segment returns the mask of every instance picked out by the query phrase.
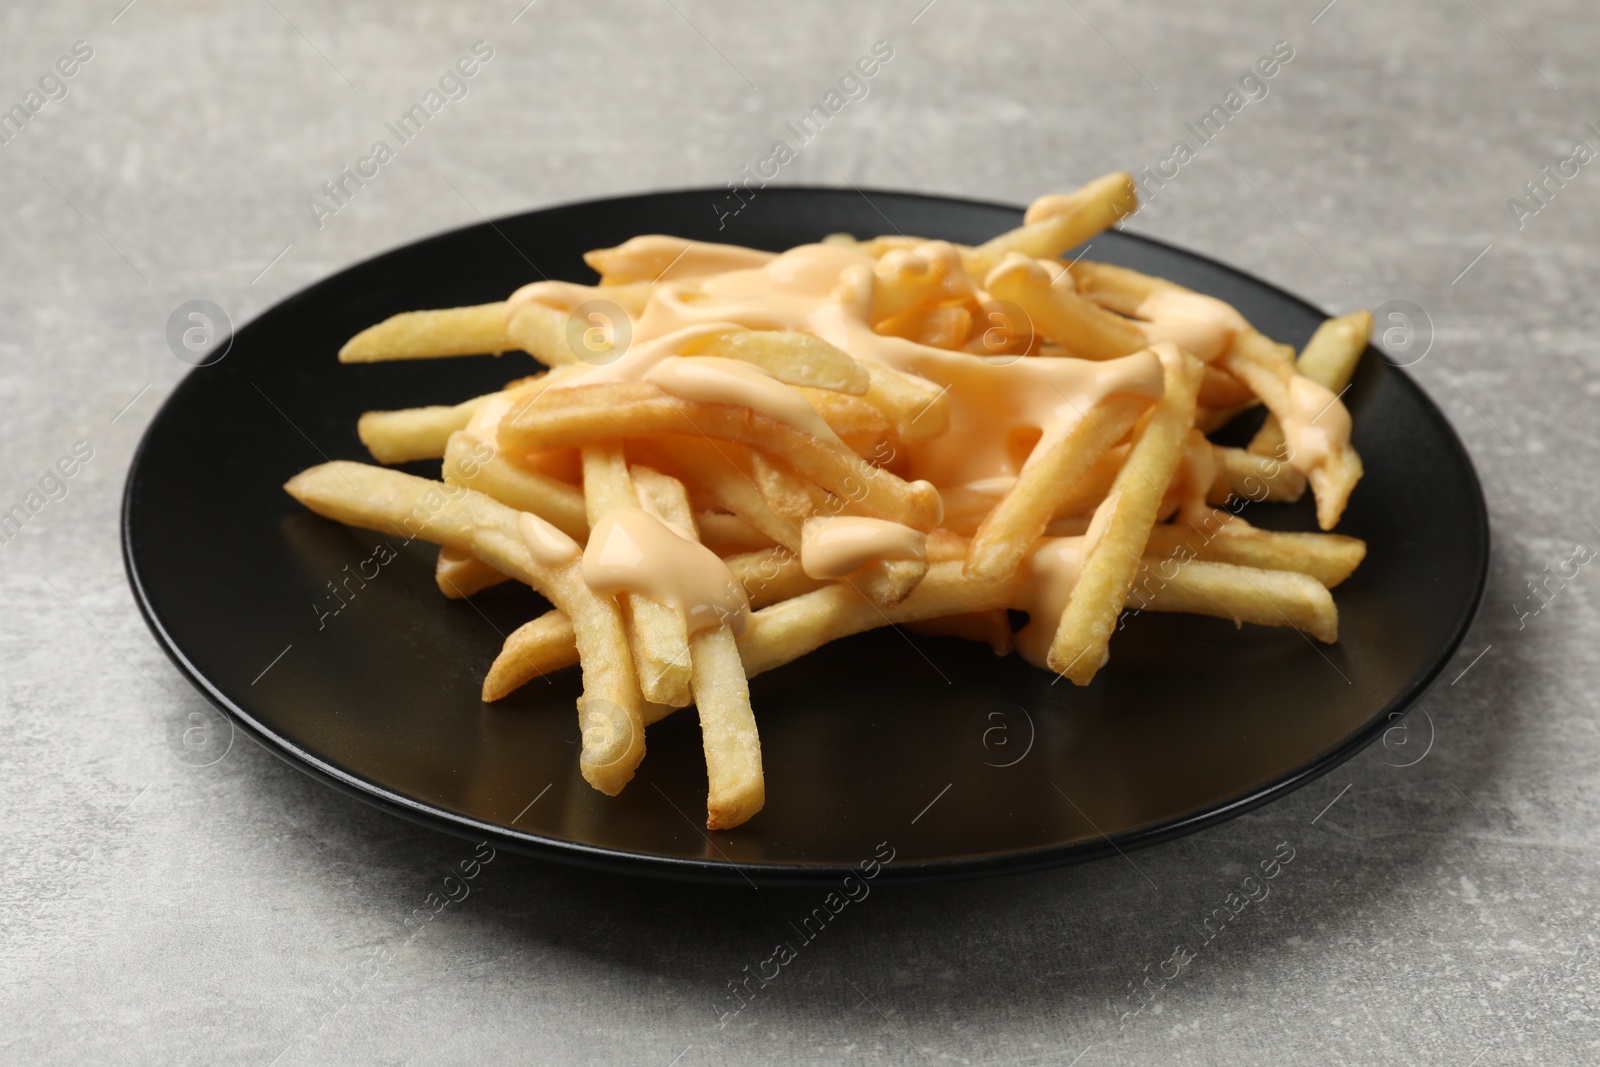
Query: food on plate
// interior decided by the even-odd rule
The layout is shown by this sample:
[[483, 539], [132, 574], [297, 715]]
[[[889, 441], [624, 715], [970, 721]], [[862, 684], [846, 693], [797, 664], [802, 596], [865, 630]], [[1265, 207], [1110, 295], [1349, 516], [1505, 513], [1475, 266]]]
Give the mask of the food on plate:
[[[285, 488], [310, 510], [348, 524], [425, 539], [440, 546], [435, 578], [443, 595], [461, 599], [505, 580], [527, 583], [552, 605], [509, 635], [483, 682], [483, 700], [498, 700], [545, 673], [575, 665], [582, 671], [580, 770], [597, 790], [619, 793], [644, 757], [647, 725], [693, 704], [701, 724], [708, 775], [708, 829], [735, 828], [762, 809], [766, 789], [748, 679], [847, 635], [889, 625], [976, 641], [1085, 686], [1105, 664], [1125, 611], [1185, 612], [1300, 630], [1318, 642], [1338, 639], [1334, 588], [1359, 566], [1366, 545], [1333, 532], [1362, 473], [1342, 395], [1367, 344], [1372, 319], [1365, 311], [1327, 321], [1297, 356], [1222, 301], [1128, 268], [1062, 255], [1125, 218], [1137, 205], [1132, 179], [1119, 173], [1033, 203], [1020, 227], [975, 247], [896, 234], [865, 239], [838, 234], [779, 253], [650, 234], [586, 255], [599, 284], [538, 281], [493, 304], [402, 313], [358, 333], [339, 353], [346, 363], [526, 351], [546, 368], [487, 395], [438, 406], [364, 414], [358, 433], [378, 464], [441, 459], [440, 481], [344, 460], [301, 472]], [[1247, 501], [1296, 501], [1310, 488], [1321, 532], [1279, 533], [1253, 527], [1239, 512]], [[1218, 446], [1207, 435], [1258, 404], [1268, 415], [1247, 448]]]

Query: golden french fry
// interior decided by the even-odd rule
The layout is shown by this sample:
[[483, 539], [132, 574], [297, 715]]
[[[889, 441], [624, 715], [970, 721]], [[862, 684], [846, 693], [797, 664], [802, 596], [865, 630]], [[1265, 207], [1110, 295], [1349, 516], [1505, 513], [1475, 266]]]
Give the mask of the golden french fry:
[[1338, 613], [1328, 589], [1314, 578], [1294, 571], [1265, 569], [1196, 559], [1170, 568], [1170, 577], [1163, 569], [1163, 563], [1146, 561], [1128, 595], [1127, 607], [1132, 609], [1199, 614], [1268, 626], [1292, 626], [1326, 643], [1337, 642]]
[[958, 560], [931, 564], [927, 574], [911, 595], [894, 607], [882, 608], [848, 585], [836, 583], [753, 612], [747, 629], [737, 638], [748, 678], [778, 667], [834, 640], [878, 627], [965, 613], [1004, 608], [1015, 595], [1010, 583], [985, 584], [964, 577]]
[[764, 782], [758, 733], [750, 703], [748, 685], [736, 640], [726, 625], [695, 634], [691, 646], [695, 701], [699, 714], [708, 774], [708, 830], [730, 829], [748, 820], [764, 806]]
[[[1322, 455], [1297, 455], [1291, 447], [1287, 459], [1306, 474], [1316, 498], [1319, 526], [1326, 531], [1336, 525], [1362, 472], [1361, 460], [1347, 440], [1331, 426], [1348, 425], [1348, 413], [1339, 399], [1318, 382], [1297, 374], [1292, 349], [1274, 342], [1246, 323], [1214, 364], [1248, 387], [1268, 408], [1280, 426], [1297, 425], [1295, 400], [1298, 378], [1311, 388], [1305, 392], [1318, 410], [1308, 415], [1300, 413], [1300, 422], [1319, 427], [1327, 441]], [[1132, 270], [1079, 260], [1068, 267], [1080, 291], [1113, 310], [1132, 316], [1144, 301], [1158, 291], [1189, 293], [1182, 286]], [[1359, 318], [1328, 337], [1329, 347], [1349, 346], [1347, 330], [1358, 331], [1362, 323]], [[1340, 356], [1317, 357], [1316, 367], [1338, 364]], [[1201, 430], [1213, 428], [1207, 423], [1202, 423]]]
[[1047, 217], [996, 237], [965, 253], [963, 259], [967, 273], [973, 278], [983, 278], [1010, 252], [1018, 252], [1036, 259], [1055, 259], [1065, 252], [1115, 225], [1138, 209], [1137, 187], [1129, 174], [1118, 172], [1094, 180], [1072, 193], [1053, 198], [1040, 198], [1049, 211]]
[[[730, 829], [750, 819], [764, 805], [764, 783], [759, 738], [740, 655], [727, 622], [689, 637], [693, 695], [701, 726], [708, 774], [707, 829]], [[678, 527], [689, 539], [694, 539], [693, 517], [687, 492], [679, 481], [645, 466], [633, 467], [634, 481], [645, 503], [655, 509], [662, 521]]]
[[543, 373], [512, 381], [502, 391], [473, 398], [456, 405], [365, 412], [358, 421], [358, 435], [373, 457], [382, 463], [395, 463], [443, 457], [451, 435], [466, 428], [477, 413], [486, 405], [505, 403], [510, 396], [539, 392], [548, 384], [549, 375]]
[[1307, 483], [1305, 475], [1284, 460], [1273, 456], [1256, 455], [1243, 449], [1213, 445], [1217, 468], [1217, 477], [1207, 495], [1207, 502], [1222, 505], [1232, 498], [1256, 501], [1291, 502], [1299, 500], [1304, 493]]
[[690, 280], [730, 270], [758, 268], [771, 261], [776, 255], [739, 246], [694, 241], [682, 238], [657, 235], [642, 235], [611, 248], [593, 250], [584, 254], [585, 262], [603, 277], [603, 286]]
[[866, 364], [871, 384], [864, 398], [891, 420], [896, 438], [908, 445], [934, 439], [948, 428], [950, 403], [946, 390], [918, 376], [903, 373], [875, 364]]
[[688, 538], [698, 540], [697, 526], [688, 496], [681, 482], [671, 476], [647, 466], [636, 464], [630, 466], [630, 473], [642, 506], [666, 524], [674, 527]]
[[[688, 634], [682, 615], [674, 608], [633, 592], [619, 596], [643, 700], [680, 707], [690, 704], [691, 666]], [[620, 444], [589, 444], [582, 449], [585, 503], [591, 528], [606, 512], [620, 508], [638, 508], [640, 503]]]
[[821, 487], [851, 501], [859, 512], [925, 530], [932, 528], [939, 514], [939, 493], [930, 484], [906, 482], [871, 465], [840, 443], [827, 441], [769, 416], [733, 405], [687, 400], [668, 394], [647, 382], [584, 385], [542, 393], [533, 403], [519, 400], [500, 427], [500, 444], [532, 452], [567, 446], [579, 446], [620, 437], [632, 438], [695, 432], [714, 439], [737, 442], [769, 453]]
[[910, 595], [925, 576], [929, 565], [926, 560], [876, 560], [863, 565], [842, 580], [854, 587], [879, 607], [891, 607], [900, 603]]
[[436, 583], [442, 594], [451, 599], [465, 599], [480, 591], [508, 580], [507, 576], [468, 552], [446, 546], [440, 548], [435, 571]]
[[725, 332], [705, 335], [684, 346], [682, 354], [737, 359], [760, 367], [778, 380], [788, 384], [858, 396], [866, 394], [871, 383], [867, 369], [848, 354], [814, 335], [800, 332], [730, 329]]
[[1146, 557], [1169, 558], [1186, 550], [1197, 559], [1269, 570], [1292, 570], [1310, 576], [1329, 589], [1341, 584], [1355, 569], [1366, 555], [1366, 545], [1361, 539], [1330, 533], [1277, 532], [1254, 527], [1240, 518], [1220, 511], [1194, 521], [1155, 525], [1146, 546]]
[[876, 323], [873, 330], [880, 334], [900, 337], [931, 347], [958, 350], [964, 346], [973, 326], [972, 314], [967, 308], [959, 306], [941, 306], [907, 311]]
[[339, 352], [340, 362], [351, 363], [498, 353], [516, 347], [507, 334], [504, 301], [474, 306], [426, 311], [403, 312], [363, 330], [346, 342]]
[[[1306, 474], [1316, 499], [1318, 524], [1322, 530], [1333, 529], [1363, 471], [1360, 459], [1347, 439], [1330, 433], [1326, 455], [1309, 458], [1297, 454], [1293, 447], [1287, 449], [1289, 461]], [[1286, 368], [1263, 349], [1237, 343], [1223, 358], [1230, 372], [1250, 386], [1283, 427], [1295, 423], [1296, 407], [1293, 397], [1297, 377], [1290, 366]], [[1310, 425], [1326, 418], [1348, 422], [1349, 416], [1337, 396], [1306, 379], [1299, 379], [1328, 395], [1322, 409], [1301, 420]]]
[[[1296, 371], [1337, 394], [1341, 393], [1350, 380], [1370, 338], [1372, 326], [1371, 312], [1359, 311], [1347, 315], [1329, 319], [1320, 325], [1296, 360]], [[1269, 456], [1282, 454], [1286, 444], [1281, 424], [1270, 414], [1248, 446], [1250, 452]]]
[[750, 450], [748, 454], [751, 474], [768, 506], [774, 513], [797, 524], [813, 513], [816, 506], [806, 482], [790, 468], [769, 458], [762, 452]]
[[579, 553], [563, 565], [552, 566], [536, 562], [520, 539], [518, 512], [472, 490], [430, 481], [396, 471], [347, 461], [335, 461], [307, 469], [284, 485], [289, 494], [313, 512], [349, 525], [422, 539], [471, 553], [491, 566], [531, 585], [571, 619], [583, 668], [584, 693], [579, 710], [584, 739], [580, 765], [586, 779], [597, 789], [614, 796], [629, 781], [644, 753], [643, 725], [638, 686], [618, 608], [611, 598], [598, 596], [584, 583]]
[[985, 287], [993, 296], [1013, 302], [1028, 316], [1035, 330], [1080, 357], [1098, 360], [1120, 358], [1148, 347], [1148, 340], [1130, 321], [1081, 296], [1070, 286], [1071, 274], [1065, 276], [1065, 284], [1053, 281], [1050, 275], [1037, 261], [1017, 253], [1011, 253], [986, 277]]
[[965, 566], [968, 576], [984, 581], [1001, 581], [1013, 576], [1034, 541], [1043, 534], [1052, 517], [1090, 471], [1094, 464], [1124, 437], [1151, 403], [1148, 398], [1114, 393], [1086, 412], [1061, 439], [1029, 459], [1014, 485], [987, 516], [974, 535]]
[[1096, 518], [1097, 530], [1091, 526], [1079, 577], [1058, 624], [1047, 658], [1049, 668], [1079, 685], [1086, 685], [1107, 659], [1108, 642], [1140, 564], [1146, 541], [1183, 452], [1194, 413], [1203, 364], [1168, 342], [1153, 346], [1165, 369], [1165, 393], [1147, 419]]
[[722, 556], [761, 550], [777, 544], [774, 540], [766, 536], [740, 516], [718, 511], [699, 510], [696, 514], [696, 519], [703, 543]]
[[536, 302], [521, 305], [511, 316], [505, 328], [506, 334], [516, 347], [521, 348], [547, 367], [563, 366], [578, 362], [578, 356], [573, 351], [568, 339], [570, 313]]
[[[486, 677], [483, 699], [489, 701], [500, 699], [532, 679], [579, 662], [573, 629], [561, 611], [550, 611], [510, 634]], [[755, 610], [796, 597], [830, 584], [805, 575], [797, 556], [783, 549], [771, 549], [731, 556], [725, 560]], [[667, 705], [647, 704], [643, 715], [647, 724], [676, 709]]]
[[507, 637], [501, 652], [494, 661], [484, 679], [481, 698], [485, 703], [500, 700], [527, 682], [578, 662], [576, 635], [571, 622], [563, 612], [553, 609], [520, 627]]
[[466, 428], [478, 406], [488, 397], [477, 397], [452, 406], [436, 406], [390, 411], [374, 411], [361, 414], [358, 423], [358, 435], [373, 457], [381, 463], [389, 464], [442, 457], [452, 434]]
[[670, 435], [658, 442], [636, 442], [633, 449], [654, 466], [670, 473], [687, 486], [698, 503], [707, 504], [738, 517], [762, 536], [797, 553], [800, 548], [800, 528], [796, 521], [776, 512], [769, 503], [754, 473], [748, 450], [735, 443]]
[[576, 487], [521, 466], [470, 434], [462, 432], [450, 436], [444, 455], [443, 475], [446, 482], [471, 488], [520, 511], [530, 512], [550, 522], [580, 542], [586, 538], [589, 526], [583, 492]]

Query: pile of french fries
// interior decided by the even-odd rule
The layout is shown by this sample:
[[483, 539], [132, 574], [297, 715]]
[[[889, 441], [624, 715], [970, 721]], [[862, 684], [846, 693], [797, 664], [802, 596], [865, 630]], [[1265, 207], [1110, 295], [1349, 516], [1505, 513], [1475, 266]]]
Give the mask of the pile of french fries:
[[[1238, 513], [1245, 501], [1296, 501], [1310, 486], [1322, 532], [1335, 526], [1361, 473], [1340, 399], [1368, 340], [1372, 318], [1364, 312], [1327, 320], [1300, 353], [1261, 334], [1233, 309], [1156, 277], [1093, 261], [1060, 258], [1136, 209], [1133, 180], [1116, 173], [1034, 204], [1022, 226], [974, 248], [898, 235], [861, 240], [841, 234], [784, 255], [652, 236], [588, 254], [599, 284], [535, 283], [504, 303], [399, 314], [351, 338], [339, 359], [357, 362], [526, 351], [547, 369], [460, 404], [363, 414], [358, 432], [378, 464], [442, 459], [439, 482], [370, 464], [338, 460], [305, 470], [285, 486], [297, 501], [328, 519], [439, 544], [436, 579], [444, 596], [462, 599], [506, 579], [528, 584], [552, 605], [509, 636], [483, 681], [483, 700], [495, 701], [548, 672], [580, 665], [581, 773], [599, 791], [618, 794], [643, 760], [647, 726], [680, 708], [696, 706], [704, 738], [710, 830], [738, 827], [762, 809], [766, 784], [747, 680], [841, 637], [887, 625], [974, 640], [1085, 685], [1103, 665], [1124, 611], [1185, 612], [1300, 630], [1323, 643], [1337, 640], [1337, 611], [1330, 593], [1364, 558], [1362, 541], [1328, 532], [1280, 533], [1254, 528]], [[908, 367], [976, 368], [979, 360], [996, 375], [1142, 367], [1144, 387], [1063, 400], [1044, 426], [975, 423], [957, 377], [940, 383]], [[650, 588], [596, 588], [590, 530], [642, 511], [670, 531], [673, 560], [728, 576], [729, 596], [694, 609]], [[808, 540], [834, 516], [860, 516], [914, 531], [919, 549], [825, 578], [809, 573]], [[937, 485], [918, 475], [936, 449], [965, 442], [978, 449], [1003, 444], [1015, 454], [1005, 479]], [[731, 394], [691, 395], [650, 375], [607, 373], [645, 351], [702, 368], [742, 364]], [[797, 264], [829, 268], [809, 304], [729, 298]], [[1269, 414], [1248, 448], [1220, 447], [1205, 436], [1256, 404]], [[673, 314], [694, 316], [692, 329], [663, 328]], [[739, 403], [747, 382], [771, 403]]]

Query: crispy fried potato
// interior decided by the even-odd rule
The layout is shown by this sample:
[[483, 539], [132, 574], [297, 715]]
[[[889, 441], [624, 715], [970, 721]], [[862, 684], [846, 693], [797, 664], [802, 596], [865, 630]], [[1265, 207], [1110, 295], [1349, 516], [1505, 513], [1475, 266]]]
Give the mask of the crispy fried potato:
[[499, 353], [515, 347], [507, 332], [504, 301], [474, 306], [426, 311], [403, 312], [363, 330], [346, 342], [339, 352], [340, 362], [350, 363]]
[[[679, 708], [690, 704], [691, 661], [688, 635], [683, 617], [676, 609], [633, 592], [617, 597], [624, 610], [626, 627], [643, 699]], [[587, 444], [582, 451], [585, 501], [590, 528], [607, 512], [621, 508], [638, 508], [640, 504], [620, 444]]]
[[1234, 498], [1256, 501], [1295, 502], [1303, 496], [1307, 483], [1305, 476], [1284, 460], [1271, 456], [1256, 455], [1242, 449], [1213, 445], [1213, 453], [1216, 460], [1217, 476], [1206, 496], [1208, 503], [1223, 504]]
[[[1337, 394], [1341, 393], [1350, 380], [1368, 344], [1372, 328], [1372, 315], [1365, 310], [1330, 319], [1321, 324], [1296, 360], [1296, 371]], [[1282, 425], [1270, 414], [1248, 445], [1249, 451], [1260, 455], [1280, 455], [1286, 445]]]
[[870, 385], [870, 377], [865, 367], [849, 355], [815, 335], [800, 332], [730, 329], [724, 332], [705, 335], [687, 344], [682, 354], [737, 359], [760, 367], [777, 380], [794, 386], [825, 390], [855, 396], [866, 395]]
[[1190, 521], [1155, 525], [1146, 546], [1146, 557], [1169, 557], [1185, 545], [1198, 559], [1270, 570], [1292, 570], [1311, 576], [1331, 590], [1350, 576], [1366, 555], [1366, 545], [1361, 539], [1330, 533], [1287, 533], [1260, 529], [1224, 512], [1212, 512], [1210, 516]]
[[753, 612], [747, 629], [737, 639], [749, 678], [782, 665], [839, 638], [883, 626], [1004, 607], [1015, 596], [1009, 583], [981, 584], [965, 577], [957, 560], [932, 564], [917, 589], [898, 605], [882, 609], [858, 591], [844, 584], [834, 584]]
[[1079, 578], [1059, 622], [1047, 659], [1049, 668], [1079, 685], [1087, 684], [1106, 660], [1109, 641], [1141, 560], [1147, 538], [1184, 449], [1192, 421], [1203, 364], [1168, 342], [1153, 346], [1165, 369], [1165, 395], [1151, 411], [1108, 495], [1095, 516], [1100, 529], [1091, 528]]
[[1050, 274], [1036, 261], [1013, 251], [985, 279], [985, 288], [994, 296], [1015, 303], [1030, 319], [1035, 329], [1045, 337], [1067, 348], [1073, 355], [1094, 360], [1114, 359], [1140, 351], [1149, 346], [1145, 336], [1128, 320], [1079, 295], [1069, 284], [1053, 284]]
[[580, 542], [586, 538], [589, 526], [583, 492], [574, 486], [521, 466], [466, 432], [451, 435], [444, 454], [443, 473], [445, 482], [471, 488], [520, 511], [530, 512], [550, 522]]
[[930, 485], [909, 483], [872, 466], [840, 443], [827, 441], [771, 417], [734, 405], [685, 400], [671, 395], [646, 382], [584, 385], [542, 393], [533, 403], [519, 401], [501, 425], [500, 443], [531, 452], [566, 446], [579, 446], [619, 437], [639, 437], [696, 432], [715, 439], [737, 442], [766, 452], [825, 489], [850, 500], [861, 513], [898, 522], [920, 530], [932, 529], [939, 514], [939, 493]]
[[510, 578], [468, 552], [446, 546], [440, 548], [435, 571], [435, 581], [442, 594], [451, 599], [465, 599], [482, 590], [505, 582]]
[[996, 237], [964, 253], [963, 262], [967, 273], [973, 278], [983, 278], [1011, 252], [1018, 252], [1036, 259], [1053, 259], [1120, 222], [1138, 209], [1137, 189], [1132, 176], [1118, 171], [1094, 180], [1072, 193], [1055, 198], [1040, 198], [1050, 212], [1043, 218]]
[[1327, 587], [1306, 574], [1285, 570], [1272, 570], [1195, 559], [1172, 569], [1171, 577], [1162, 576], [1159, 564], [1145, 563], [1128, 595], [1127, 607], [1131, 609], [1198, 614], [1268, 626], [1292, 626], [1326, 643], [1337, 642], [1338, 613]]
[[477, 397], [455, 405], [426, 407], [391, 411], [371, 411], [359, 416], [358, 435], [373, 457], [380, 463], [391, 464], [442, 457], [451, 436], [465, 428], [480, 405], [487, 397]]
[[1030, 457], [1014, 485], [987, 516], [974, 535], [965, 567], [967, 575], [981, 581], [1001, 581], [1013, 576], [1033, 542], [1042, 534], [1053, 516], [1095, 464], [1127, 434], [1151, 403], [1148, 398], [1114, 394], [1097, 403], [1059, 441]]
[[286, 492], [312, 511], [348, 525], [413, 537], [472, 553], [484, 562], [533, 586], [571, 619], [583, 668], [584, 694], [580, 701], [580, 728], [584, 730], [580, 767], [587, 781], [602, 792], [615, 796], [630, 779], [644, 754], [643, 725], [638, 685], [619, 611], [613, 599], [594, 594], [582, 579], [580, 555], [558, 568], [536, 562], [522, 543], [518, 527], [518, 512], [472, 490], [444, 485], [395, 471], [346, 461], [335, 461], [307, 469], [285, 484]]

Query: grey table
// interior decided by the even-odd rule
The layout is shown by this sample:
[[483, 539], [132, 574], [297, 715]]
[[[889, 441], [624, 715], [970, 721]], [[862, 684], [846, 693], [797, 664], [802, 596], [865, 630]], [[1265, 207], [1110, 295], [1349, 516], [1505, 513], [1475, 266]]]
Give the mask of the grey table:
[[[77, 0], [7, 6], [0, 20], [0, 106], [23, 105], [0, 146], [5, 233], [0, 253], [0, 505], [40, 503], [0, 554], [0, 1058], [10, 1062], [783, 1062], [1480, 1064], [1595, 1062], [1600, 924], [1596, 572], [1591, 566], [1537, 601], [1528, 586], [1599, 540], [1595, 462], [1600, 176], [1573, 158], [1600, 148], [1595, 12], [1577, 0], [1159, 4], [811, 4], [781, 12], [693, 0], [621, 6], [514, 0], [425, 5], [297, 0]], [[170, 314], [187, 299], [212, 299], [237, 323], [343, 265], [435, 231], [573, 198], [737, 180], [879, 40], [893, 57], [782, 171], [781, 181], [900, 187], [1020, 202], [1116, 167], [1172, 174], [1131, 227], [1229, 261], [1338, 311], [1408, 300], [1418, 308], [1410, 367], [1467, 441], [1486, 486], [1497, 539], [1482, 618], [1411, 729], [1282, 802], [1199, 835], [1112, 862], [945, 888], [879, 891], [847, 911], [738, 1014], [728, 986], [759, 965], [816, 893], [691, 890], [593, 875], [501, 855], [418, 937], [402, 924], [471, 845], [420, 830], [321, 786], [239, 736], [223, 760], [198, 767], [171, 740], [203, 705], [157, 649], [133, 605], [118, 554], [121, 479], [144, 426], [185, 370], [165, 337]], [[493, 52], [375, 177], [336, 202], [323, 191], [480, 40]], [[1294, 853], [1269, 893], [1208, 944], [1192, 925], [1283, 844]], [[1294, 55], [1204, 142], [1189, 132], [1281, 40]], [[1195, 958], [1135, 1016], [1131, 991], [1182, 946]], [[44, 480], [76, 447], [72, 478]], [[1182, 166], [1166, 163], [1180, 139], [1196, 151]]]

